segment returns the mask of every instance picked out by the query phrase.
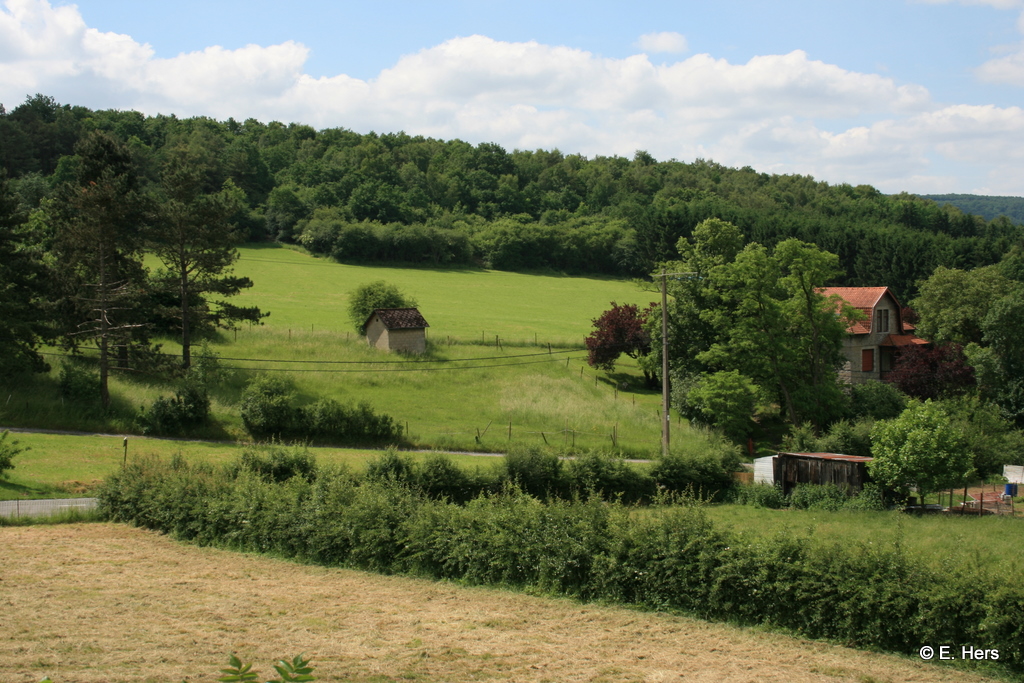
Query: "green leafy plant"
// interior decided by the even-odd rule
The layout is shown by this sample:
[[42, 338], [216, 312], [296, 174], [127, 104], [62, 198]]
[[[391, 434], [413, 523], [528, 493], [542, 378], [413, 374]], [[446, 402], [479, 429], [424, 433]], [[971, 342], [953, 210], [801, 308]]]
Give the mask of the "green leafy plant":
[[5, 430], [0, 435], [0, 477], [3, 477], [6, 470], [14, 468], [13, 459], [16, 455], [29, 449], [18, 447], [19, 442], [15, 440], [8, 441], [9, 431]]
[[[312, 675], [313, 668], [310, 664], [311, 659], [304, 659], [302, 653], [293, 657], [291, 661], [283, 659], [278, 661], [274, 666], [280, 677], [269, 681], [266, 683], [303, 683], [317, 680]], [[258, 681], [258, 673], [252, 670], [252, 664], [244, 664], [236, 655], [231, 655], [229, 659], [229, 667], [221, 670], [224, 675], [216, 680], [225, 683], [236, 683]]]

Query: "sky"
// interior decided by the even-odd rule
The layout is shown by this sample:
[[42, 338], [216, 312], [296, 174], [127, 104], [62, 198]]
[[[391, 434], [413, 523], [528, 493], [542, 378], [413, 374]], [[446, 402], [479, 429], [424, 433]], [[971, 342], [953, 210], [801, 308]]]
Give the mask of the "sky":
[[567, 154], [631, 156], [642, 148], [659, 160], [700, 158], [770, 173], [796, 173], [833, 183], [870, 184], [885, 192], [1024, 195], [1024, 0], [702, 0], [637, 0], [625, 2], [561, 0], [379, 0], [375, 2], [339, 0], [80, 0], [0, 0], [0, 101], [9, 111], [36, 92], [54, 97], [59, 103], [166, 114], [306, 123], [319, 129], [336, 127], [500, 144], [507, 149], [558, 149]]

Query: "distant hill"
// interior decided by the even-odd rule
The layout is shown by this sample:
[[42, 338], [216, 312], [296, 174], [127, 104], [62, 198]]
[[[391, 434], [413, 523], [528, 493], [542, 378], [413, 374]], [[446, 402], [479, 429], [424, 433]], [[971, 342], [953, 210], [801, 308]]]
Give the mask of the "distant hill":
[[993, 196], [962, 194], [942, 194], [938, 195], [918, 195], [923, 198], [932, 200], [940, 204], [951, 204], [966, 213], [981, 216], [987, 220], [991, 220], [1000, 216], [1006, 216], [1016, 223], [1024, 225], [1024, 197], [1006, 196]]

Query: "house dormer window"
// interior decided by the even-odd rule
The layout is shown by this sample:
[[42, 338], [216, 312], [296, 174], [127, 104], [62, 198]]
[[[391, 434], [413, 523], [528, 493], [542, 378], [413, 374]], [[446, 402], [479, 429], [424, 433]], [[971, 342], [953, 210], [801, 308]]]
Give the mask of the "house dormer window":
[[876, 322], [877, 320], [876, 332], [889, 332], [889, 309], [881, 309], [876, 312], [877, 313]]

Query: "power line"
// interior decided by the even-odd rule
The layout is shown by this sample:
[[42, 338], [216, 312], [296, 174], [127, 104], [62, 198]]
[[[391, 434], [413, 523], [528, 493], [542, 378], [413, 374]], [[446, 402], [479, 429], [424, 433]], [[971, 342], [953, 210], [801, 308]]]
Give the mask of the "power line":
[[[193, 355], [192, 359], [208, 359], [228, 361], [268, 363], [291, 363], [337, 365], [388, 365], [421, 364], [451, 363], [509, 359], [559, 355], [577, 352], [573, 350], [562, 350], [560, 351], [548, 351], [535, 353], [482, 357], [425, 360], [378, 360], [356, 361], [310, 360], [276, 359]], [[159, 352], [154, 354], [164, 357], [178, 358], [180, 354], [175, 354]], [[61, 354], [43, 354], [47, 355], [63, 355]]]
[[[320, 373], [339, 374], [353, 373], [414, 372], [451, 371], [497, 368], [549, 363], [556, 359], [550, 358], [544, 360], [528, 361], [512, 363], [499, 363], [483, 365], [440, 367], [388, 368], [374, 368], [343, 370], [329, 369], [279, 368], [261, 368], [238, 366], [220, 366], [225, 370], [258, 370], [262, 372]], [[74, 357], [69, 354], [63, 354], [42, 352], [43, 355], [67, 358]], [[460, 360], [491, 360], [515, 357], [490, 357], [492, 358], [469, 359], [457, 359]], [[112, 367], [111, 370], [141, 372], [131, 368], [122, 368]], [[581, 360], [583, 356], [565, 358], [564, 360]], [[549, 355], [545, 354], [528, 354], [524, 357], [539, 355]], [[421, 361], [421, 363], [428, 363], [431, 361]]]
[[[278, 368], [259, 368], [232, 366], [224, 366], [223, 369], [234, 370], [258, 370], [262, 372], [320, 373], [339, 374], [376, 372], [380, 373], [389, 372], [421, 372], [444, 371], [454, 371], [509, 367], [547, 363], [551, 362], [556, 359], [537, 360], [514, 363], [503, 363], [484, 365], [423, 368], [386, 368], [349, 370]], [[568, 358], [565, 360], [577, 360], [584, 357]]]

